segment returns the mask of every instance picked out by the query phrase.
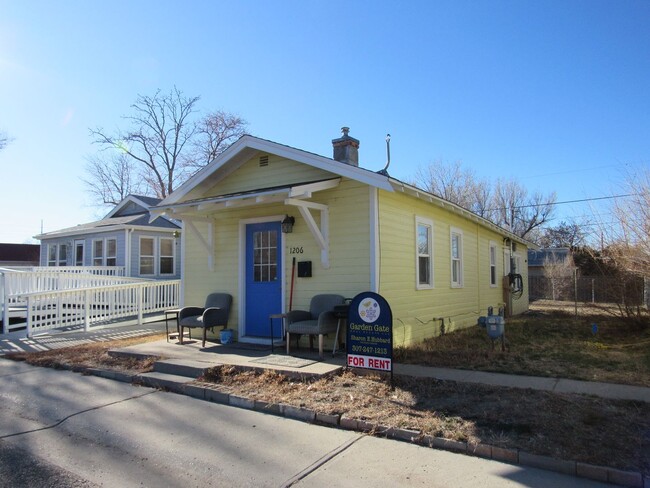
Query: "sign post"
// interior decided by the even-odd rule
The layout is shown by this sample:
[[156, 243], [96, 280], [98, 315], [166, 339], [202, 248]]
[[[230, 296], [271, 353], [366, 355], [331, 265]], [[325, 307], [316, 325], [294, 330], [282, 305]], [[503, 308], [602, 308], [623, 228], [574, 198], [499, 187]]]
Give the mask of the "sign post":
[[382, 371], [389, 371], [391, 375], [391, 386], [393, 382], [393, 335], [392, 331], [393, 325], [392, 312], [388, 303], [382, 296], [373, 292], [363, 292], [354, 297], [351, 302], [348, 313], [348, 322], [346, 339], [347, 357], [347, 366], [351, 367], [377, 370]]

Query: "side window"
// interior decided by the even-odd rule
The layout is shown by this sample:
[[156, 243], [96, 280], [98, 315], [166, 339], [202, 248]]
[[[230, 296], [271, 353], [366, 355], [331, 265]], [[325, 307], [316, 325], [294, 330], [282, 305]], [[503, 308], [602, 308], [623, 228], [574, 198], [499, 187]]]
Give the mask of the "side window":
[[159, 256], [159, 269], [160, 274], [174, 274], [175, 270], [174, 255], [174, 239], [168, 238], [160, 238], [159, 247], [160, 245]]
[[152, 275], [155, 273], [154, 266], [155, 262], [154, 249], [154, 238], [142, 237], [140, 239], [140, 256], [139, 275]]
[[93, 258], [92, 262], [93, 266], [104, 266], [104, 244], [103, 240], [99, 239], [93, 241]]
[[106, 239], [106, 266], [116, 266], [117, 248], [117, 242], [115, 238], [111, 239]]
[[417, 274], [416, 285], [416, 289], [424, 289], [433, 288], [433, 222], [427, 219], [416, 217], [416, 276]]
[[48, 260], [47, 265], [50, 266], [56, 266], [57, 264], [57, 245], [55, 244], [49, 244], [48, 247]]
[[452, 228], [451, 231], [451, 286], [455, 288], [459, 288], [463, 286], [463, 238], [462, 231], [458, 229]]
[[67, 262], [67, 247], [69, 247], [65, 244], [59, 244], [58, 251], [58, 266], [66, 266]]
[[489, 246], [490, 280], [490, 287], [496, 287], [497, 283], [497, 247], [494, 242], [490, 242]]

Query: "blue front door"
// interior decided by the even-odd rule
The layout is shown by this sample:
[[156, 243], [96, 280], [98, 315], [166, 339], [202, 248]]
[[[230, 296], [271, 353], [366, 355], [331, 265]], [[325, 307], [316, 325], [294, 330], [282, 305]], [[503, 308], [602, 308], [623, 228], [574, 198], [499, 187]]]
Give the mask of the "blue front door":
[[[269, 223], [250, 224], [246, 226], [246, 293], [245, 336], [270, 338], [270, 328], [269, 315], [282, 312], [282, 268], [280, 243], [281, 239], [281, 228], [279, 222], [267, 222]], [[280, 332], [278, 323], [274, 332], [274, 337], [278, 337]]]

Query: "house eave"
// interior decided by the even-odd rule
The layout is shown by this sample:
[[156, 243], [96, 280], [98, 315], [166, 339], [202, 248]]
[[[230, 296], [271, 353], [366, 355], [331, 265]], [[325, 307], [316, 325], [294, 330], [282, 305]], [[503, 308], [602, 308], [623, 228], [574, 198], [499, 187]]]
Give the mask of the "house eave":
[[54, 239], [92, 234], [95, 234], [115, 232], [127, 230], [135, 230], [153, 232], [173, 233], [180, 230], [180, 227], [175, 229], [167, 227], [148, 226], [136, 225], [116, 225], [97, 228], [78, 230], [79, 231], [72, 230], [59, 233], [55, 231], [34, 236], [32, 237], [40, 241], [47, 239]]
[[398, 180], [390, 178], [390, 182], [393, 187], [394, 191], [404, 193], [442, 208], [456, 214], [496, 232], [512, 240], [529, 248], [533, 249], [537, 247], [534, 243], [526, 240], [488, 220], [458, 205], [426, 191]]

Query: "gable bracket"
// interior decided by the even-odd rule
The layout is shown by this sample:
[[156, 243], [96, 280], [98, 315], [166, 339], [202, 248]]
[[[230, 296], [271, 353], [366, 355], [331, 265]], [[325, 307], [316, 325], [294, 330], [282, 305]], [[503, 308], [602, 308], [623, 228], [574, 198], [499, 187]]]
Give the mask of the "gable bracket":
[[210, 271], [214, 271], [214, 246], [213, 229], [213, 225], [212, 221], [208, 221], [208, 234], [207, 239], [202, 235], [192, 221], [184, 218], [183, 222], [188, 229], [193, 233], [206, 251], [208, 256], [208, 267]]
[[[324, 269], [330, 268], [329, 257], [329, 213], [328, 206], [326, 205], [289, 198], [284, 201], [285, 205], [297, 207], [316, 242], [319, 246], [321, 250], [321, 263]], [[320, 211], [320, 228], [311, 213], [311, 209]]]

